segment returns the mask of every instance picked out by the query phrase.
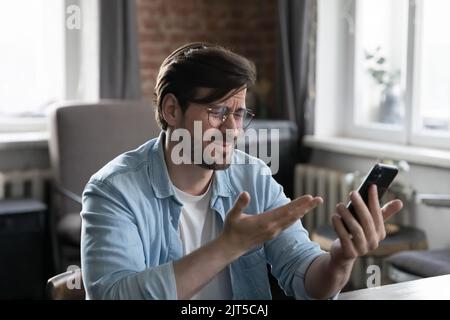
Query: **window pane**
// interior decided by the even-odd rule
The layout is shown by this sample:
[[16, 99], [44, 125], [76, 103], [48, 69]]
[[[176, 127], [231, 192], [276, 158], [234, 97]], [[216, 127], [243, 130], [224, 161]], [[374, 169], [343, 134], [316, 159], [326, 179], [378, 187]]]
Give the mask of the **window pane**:
[[397, 126], [403, 125], [405, 111], [404, 102], [404, 94], [406, 81], [406, 60], [408, 17], [408, 0], [357, 0], [356, 5], [356, 26], [357, 34], [355, 40], [355, 100], [354, 107], [356, 125], [379, 124], [386, 124]]
[[62, 1], [54, 0], [50, 1], [42, 0], [8, 0], [2, 2], [2, 8], [0, 12], [0, 28], [1, 32], [0, 51], [1, 70], [0, 75], [0, 117], [11, 116], [31, 116], [42, 115], [46, 106], [51, 102], [63, 97], [63, 40], [62, 36], [64, 16]]
[[422, 1], [422, 23], [419, 53], [419, 71], [418, 75], [419, 87], [419, 104], [420, 112], [419, 129], [450, 132], [450, 38], [447, 31], [450, 30], [450, 20], [448, 16], [450, 9], [450, 1], [446, 0]]

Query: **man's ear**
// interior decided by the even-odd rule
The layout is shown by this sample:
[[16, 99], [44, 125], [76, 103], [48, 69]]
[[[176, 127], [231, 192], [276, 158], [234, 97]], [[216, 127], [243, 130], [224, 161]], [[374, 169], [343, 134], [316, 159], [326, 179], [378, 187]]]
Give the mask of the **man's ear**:
[[175, 127], [178, 122], [179, 122], [179, 118], [181, 114], [181, 110], [179, 106], [177, 98], [173, 94], [169, 93], [164, 96], [162, 103], [162, 116], [169, 126], [174, 127]]

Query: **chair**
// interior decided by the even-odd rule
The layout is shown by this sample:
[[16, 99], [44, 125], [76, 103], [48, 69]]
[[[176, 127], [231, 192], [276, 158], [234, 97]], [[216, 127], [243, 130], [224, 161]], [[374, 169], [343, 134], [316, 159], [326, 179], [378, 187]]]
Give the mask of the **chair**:
[[450, 274], [450, 249], [441, 249], [439, 250], [418, 250], [401, 252], [393, 255], [386, 259], [388, 266], [388, 274], [390, 279], [396, 282], [408, 281], [423, 278]]
[[[438, 276], [448, 274], [450, 274], [450, 248], [444, 249], [422, 250], [416, 250], [396, 253], [387, 258], [386, 261], [388, 268], [388, 274], [390, 279], [395, 282], [401, 282], [414, 280], [422, 278]], [[428, 206], [437, 207], [450, 208], [450, 195], [435, 195], [423, 194], [418, 196], [419, 201]]]
[[50, 226], [54, 251], [54, 260], [56, 272], [64, 272], [70, 264], [80, 266], [80, 252], [81, 220], [80, 216], [81, 206], [81, 194], [90, 177], [104, 165], [118, 155], [124, 152], [135, 148], [148, 140], [157, 136], [160, 130], [156, 123], [152, 107], [146, 103], [139, 101], [104, 100], [94, 104], [83, 104], [69, 103], [57, 106], [53, 110], [50, 117], [50, 141], [49, 146], [50, 160], [54, 178]]
[[57, 275], [49, 279], [46, 286], [46, 293], [47, 299], [54, 300], [85, 300], [85, 292], [83, 283], [82, 278], [82, 274], [81, 269], [74, 269], [76, 270], [67, 271], [63, 273]]

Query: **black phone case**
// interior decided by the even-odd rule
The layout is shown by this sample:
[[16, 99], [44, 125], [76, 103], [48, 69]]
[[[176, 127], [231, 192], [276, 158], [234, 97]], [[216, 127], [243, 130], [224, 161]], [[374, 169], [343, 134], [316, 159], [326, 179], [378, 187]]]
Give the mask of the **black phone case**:
[[[398, 172], [398, 169], [394, 166], [377, 163], [368, 174], [358, 189], [358, 191], [366, 204], [368, 204], [368, 193], [369, 187], [373, 184], [377, 184], [378, 193], [378, 197], [380, 201], [382, 197], [391, 184]], [[357, 218], [354, 207], [350, 201], [347, 206], [348, 210]]]

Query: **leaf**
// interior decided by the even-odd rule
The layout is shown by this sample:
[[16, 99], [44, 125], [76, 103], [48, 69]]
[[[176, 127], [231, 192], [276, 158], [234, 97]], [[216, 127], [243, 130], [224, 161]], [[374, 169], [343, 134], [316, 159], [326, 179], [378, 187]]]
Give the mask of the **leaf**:
[[375, 56], [367, 52], [365, 52], [365, 57], [368, 61], [369, 60], [371, 59]]

